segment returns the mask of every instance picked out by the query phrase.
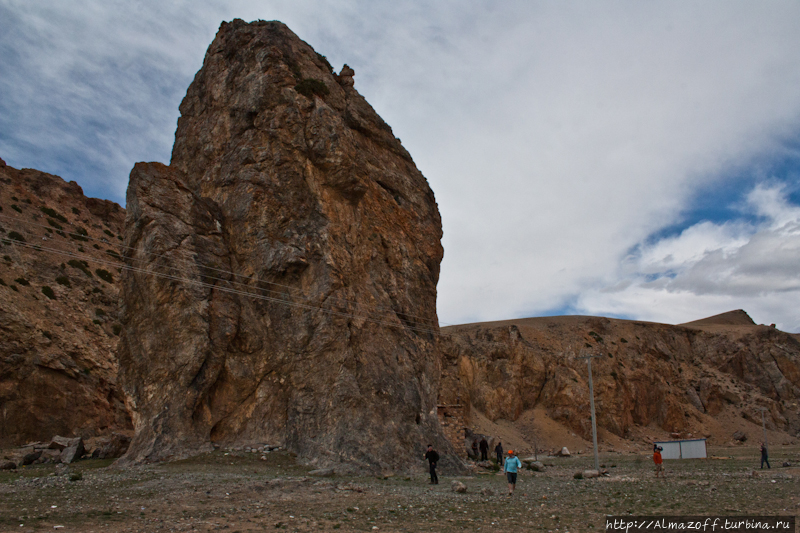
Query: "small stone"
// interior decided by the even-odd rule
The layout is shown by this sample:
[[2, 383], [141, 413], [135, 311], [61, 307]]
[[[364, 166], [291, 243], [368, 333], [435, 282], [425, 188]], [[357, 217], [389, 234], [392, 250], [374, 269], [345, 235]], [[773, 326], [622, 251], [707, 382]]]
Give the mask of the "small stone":
[[463, 483], [459, 481], [455, 480], [453, 480], [451, 484], [451, 489], [453, 492], [460, 493], [466, 493], [467, 491], [467, 486]]
[[492, 496], [494, 495], [494, 491], [491, 489], [487, 487], [488, 488], [484, 488], [481, 490], [481, 494], [485, 496]]
[[597, 470], [592, 469], [588, 470], [585, 470], [581, 473], [583, 474], [583, 478], [587, 479], [596, 478], [600, 476], [600, 472]]
[[333, 468], [325, 468], [323, 469], [312, 470], [308, 473], [310, 476], [319, 477], [330, 477], [336, 474]]

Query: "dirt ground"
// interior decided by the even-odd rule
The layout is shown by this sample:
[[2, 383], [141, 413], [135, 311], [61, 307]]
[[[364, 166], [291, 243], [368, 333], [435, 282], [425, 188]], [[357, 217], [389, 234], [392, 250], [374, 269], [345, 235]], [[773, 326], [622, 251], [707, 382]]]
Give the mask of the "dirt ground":
[[589, 532], [603, 530], [605, 515], [709, 514], [722, 515], [799, 515], [800, 468], [780, 466], [785, 461], [800, 465], [800, 447], [772, 447], [771, 469], [760, 470], [756, 447], [712, 448], [710, 460], [666, 461], [667, 479], [654, 479], [650, 450], [642, 446], [637, 453], [601, 453], [600, 460], [610, 475], [599, 479], [574, 479], [574, 473], [592, 467], [591, 454], [566, 458], [541, 457], [547, 471], [521, 473], [515, 495], [509, 499], [503, 474], [481, 471], [458, 479], [469, 487], [466, 495], [451, 491], [452, 478], [442, 473], [440, 485], [430, 486], [421, 461], [419, 473], [410, 476], [314, 478], [287, 453], [273, 452], [260, 459], [260, 454], [221, 451], [189, 460], [120, 470], [107, 461], [87, 460], [70, 465], [68, 472], [53, 465], [38, 465], [0, 474], [0, 532], [62, 531], [99, 532], [221, 531], [245, 533], [259, 531], [377, 531], [400, 532], [427, 531], [508, 531]]

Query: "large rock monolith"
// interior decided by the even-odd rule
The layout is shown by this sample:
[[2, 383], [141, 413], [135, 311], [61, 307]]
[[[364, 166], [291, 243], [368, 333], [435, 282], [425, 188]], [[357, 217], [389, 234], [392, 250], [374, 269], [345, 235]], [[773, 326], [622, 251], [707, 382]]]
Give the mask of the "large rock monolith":
[[280, 443], [317, 469], [345, 463], [376, 471], [399, 470], [419, 463], [427, 443], [449, 451], [436, 417], [436, 395], [440, 373], [437, 351], [436, 287], [442, 255], [440, 215], [430, 186], [392, 131], [353, 86], [353, 69], [337, 77], [323, 57], [279, 22], [234, 22], [222, 25], [182, 103], [171, 164], [138, 163], [132, 171], [127, 197], [126, 261], [133, 268], [122, 279], [123, 329], [120, 353], [120, 376], [133, 417], [136, 432], [122, 463], [173, 459], [212, 450], [212, 444], [235, 446]]

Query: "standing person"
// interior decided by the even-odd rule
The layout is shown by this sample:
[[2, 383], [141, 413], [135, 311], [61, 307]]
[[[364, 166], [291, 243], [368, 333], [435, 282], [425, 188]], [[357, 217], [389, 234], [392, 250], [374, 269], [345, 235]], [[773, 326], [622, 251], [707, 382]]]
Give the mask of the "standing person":
[[658, 446], [654, 445], [654, 451], [653, 458], [655, 465], [655, 477], [658, 477], [659, 473], [661, 473], [663, 479], [665, 476], [663, 465], [663, 459], [660, 452], [664, 449]]
[[481, 461], [485, 461], [488, 460], [488, 443], [485, 437], [484, 436], [480, 442], [479, 446], [481, 454]]
[[505, 462], [504, 469], [507, 478], [509, 491], [508, 496], [512, 496], [515, 488], [517, 477], [518, 469], [522, 467], [522, 464], [518, 457], [514, 454], [513, 450], [508, 450], [508, 456]]
[[502, 443], [498, 442], [497, 446], [494, 449], [497, 459], [497, 463], [498, 465], [502, 465], [503, 461], [503, 450]]
[[436, 471], [437, 464], [439, 460], [439, 454], [434, 450], [432, 445], [429, 444], [424, 458], [429, 461], [430, 475], [431, 479], [430, 484], [438, 484], [438, 477]]
[[765, 462], [766, 462], [768, 469], [771, 469], [771, 467], [768, 460], [768, 450], [765, 443], [761, 443], [760, 451], [761, 453], [761, 468], [762, 470]]
[[471, 456], [474, 460], [478, 461], [478, 449], [477, 440], [473, 440], [472, 442], [471, 451]]

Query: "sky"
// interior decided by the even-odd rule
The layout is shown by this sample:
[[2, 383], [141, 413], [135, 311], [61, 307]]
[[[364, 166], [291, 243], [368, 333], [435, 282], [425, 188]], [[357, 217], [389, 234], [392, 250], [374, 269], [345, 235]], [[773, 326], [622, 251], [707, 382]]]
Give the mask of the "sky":
[[328, 59], [337, 71], [346, 62], [355, 70], [355, 85], [399, 137], [432, 187], [442, 214], [445, 252], [438, 289], [438, 311], [441, 325], [562, 314], [597, 315], [677, 324], [736, 309], [745, 309], [756, 323], [775, 324], [785, 331], [800, 332], [800, 1], [709, 1], [705, 2], [445, 0], [377, 2], [373, 0], [304, 1], [0, 0], [0, 155], [10, 166], [36, 168], [79, 182], [86, 194], [123, 203], [129, 173], [135, 161], [169, 162], [180, 102], [222, 20], [280, 20]]

